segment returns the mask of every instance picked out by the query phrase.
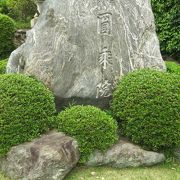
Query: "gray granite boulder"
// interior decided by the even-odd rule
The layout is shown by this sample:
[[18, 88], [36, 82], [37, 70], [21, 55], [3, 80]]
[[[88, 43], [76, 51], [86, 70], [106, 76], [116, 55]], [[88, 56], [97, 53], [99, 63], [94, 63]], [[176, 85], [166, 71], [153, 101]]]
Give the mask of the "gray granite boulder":
[[20, 145], [12, 148], [8, 154], [6, 159], [0, 161], [1, 166], [1, 170], [8, 176], [13, 179], [24, 180], [60, 180], [64, 178], [68, 173], [75, 166], [79, 159], [79, 153], [77, 143], [75, 140], [60, 133], [50, 133], [52, 134], [42, 136], [42, 137], [31, 142]]
[[150, 151], [143, 150], [142, 148], [129, 142], [124, 140], [120, 140], [119, 142], [104, 153], [103, 153], [99, 151], [95, 151], [91, 156], [86, 165], [91, 166], [98, 166], [105, 165], [118, 168], [132, 167], [145, 166], [151, 166], [162, 162], [165, 160], [165, 156], [162, 154]]
[[174, 154], [175, 160], [180, 163], [180, 147], [179, 147], [175, 149]]
[[38, 1], [38, 8], [40, 12], [36, 25], [27, 33], [27, 38], [25, 43], [11, 54], [7, 68], [7, 73], [23, 73], [32, 75], [43, 81], [55, 94], [59, 98], [70, 98], [74, 97], [95, 99], [104, 99], [110, 97], [115, 86], [120, 77], [134, 70], [142, 68], [153, 68], [159, 70], [164, 70], [165, 66], [160, 53], [159, 44], [155, 30], [154, 18], [151, 7], [150, 0], [73, 0], [47, 0], [43, 1]]

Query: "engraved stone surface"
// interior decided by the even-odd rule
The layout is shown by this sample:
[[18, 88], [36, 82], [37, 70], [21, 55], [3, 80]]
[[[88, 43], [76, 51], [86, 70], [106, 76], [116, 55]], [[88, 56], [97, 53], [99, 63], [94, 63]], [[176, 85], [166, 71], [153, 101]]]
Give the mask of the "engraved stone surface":
[[[57, 97], [68, 98], [76, 97], [81, 98], [101, 99], [110, 97], [118, 79], [129, 72], [133, 71], [140, 68], [154, 68], [160, 70], [164, 70], [165, 66], [160, 53], [158, 40], [155, 31], [154, 19], [150, 3], [150, 0], [59, 0], [45, 0], [41, 5], [41, 13], [35, 26], [31, 30], [27, 32], [27, 38], [25, 43], [11, 54], [7, 68], [7, 73], [23, 73], [32, 75], [43, 81], [55, 94]], [[18, 64], [23, 62], [23, 67]]]

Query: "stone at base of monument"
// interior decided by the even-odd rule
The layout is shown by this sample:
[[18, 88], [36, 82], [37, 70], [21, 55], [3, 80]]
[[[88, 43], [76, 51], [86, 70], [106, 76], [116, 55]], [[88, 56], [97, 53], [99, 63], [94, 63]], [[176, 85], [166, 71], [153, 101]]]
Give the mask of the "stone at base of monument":
[[175, 160], [180, 163], [180, 147], [179, 147], [175, 149], [174, 154]]
[[7, 155], [7, 158], [0, 160], [0, 168], [8, 177], [12, 178], [12, 180], [16, 179], [23, 180], [61, 180], [70, 172], [72, 168], [76, 166], [80, 156], [77, 143], [73, 138], [63, 135], [65, 134], [53, 132], [52, 134], [46, 135], [27, 143], [13, 147]]
[[104, 110], [109, 108], [112, 97], [100, 98], [99, 99], [93, 98], [95, 99], [89, 98], [82, 98], [78, 97], [66, 98], [55, 97], [56, 109], [58, 112], [62, 110], [71, 105], [91, 105], [96, 106], [102, 109], [104, 109]]
[[[72, 138], [67, 136], [62, 133], [58, 133], [55, 131], [41, 137], [32, 141], [13, 147], [4, 159], [0, 159], [0, 171], [4, 172], [8, 176], [13, 179], [24, 180], [60, 180], [64, 179], [67, 174], [75, 167], [80, 157], [78, 146], [77, 142]], [[165, 156], [163, 154], [144, 150], [140, 147], [131, 143], [125, 139], [118, 142], [110, 148], [105, 152], [96, 151], [93, 153], [91, 155], [88, 162], [83, 165], [90, 166], [97, 166], [104, 165], [117, 168], [133, 167], [146, 166], [151, 166], [162, 162], [165, 160]]]
[[133, 144], [126, 140], [120, 140], [119, 142], [110, 148], [104, 153], [97, 151], [94, 152], [91, 156], [89, 160], [86, 164], [88, 166], [99, 166], [104, 165], [112, 167], [121, 168], [132, 167], [147, 166], [151, 166], [162, 162], [165, 161], [165, 157], [164, 154], [159, 153], [150, 151], [143, 150], [140, 146], [136, 145]]
[[[166, 69], [161, 56], [158, 40], [155, 29], [154, 17], [152, 12], [150, 0], [84, 0], [36, 0], [40, 15], [35, 26], [31, 30], [27, 32], [26, 42], [11, 54], [8, 62], [7, 69], [7, 73], [22, 73], [31, 75], [44, 82], [48, 88], [52, 90], [57, 97], [69, 98], [76, 97], [92, 99], [93, 103], [95, 98], [100, 99], [110, 97], [119, 79], [128, 73], [138, 69], [146, 68], [150, 68], [162, 71]], [[19, 71], [20, 62], [23, 62], [24, 66]]]

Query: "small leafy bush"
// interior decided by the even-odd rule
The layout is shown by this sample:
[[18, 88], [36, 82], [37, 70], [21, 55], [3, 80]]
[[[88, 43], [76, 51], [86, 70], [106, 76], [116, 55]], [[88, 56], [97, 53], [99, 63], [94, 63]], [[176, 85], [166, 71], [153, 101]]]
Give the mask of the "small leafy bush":
[[6, 71], [7, 59], [3, 60], [0, 60], [0, 74], [5, 74]]
[[15, 25], [16, 29], [30, 29], [31, 28], [30, 21], [31, 20], [27, 21], [15, 21]]
[[42, 133], [49, 129], [51, 121], [51, 118], [55, 112], [54, 98], [51, 92], [45, 88], [43, 84], [32, 78], [28, 77], [24, 75], [10, 74], [5, 74], [0, 76], [0, 156], [4, 156], [8, 152], [11, 147], [31, 140], [37, 137]]
[[0, 15], [0, 59], [7, 58], [11, 52], [13, 49], [14, 51], [13, 37], [14, 39], [15, 26], [14, 21], [9, 17], [5, 15], [1, 14]]
[[113, 143], [115, 143], [118, 138], [117, 135], [117, 124], [115, 120], [104, 112], [97, 108], [92, 106], [75, 106], [68, 108], [60, 113], [58, 116], [57, 125], [58, 123], [58, 130], [67, 134], [75, 138], [78, 142], [79, 143], [81, 156], [80, 163], [84, 163], [88, 159], [90, 154], [96, 149], [103, 151], [110, 147]]
[[167, 72], [172, 73], [174, 73], [180, 75], [180, 65], [174, 62], [168, 61], [166, 61]]
[[131, 73], [124, 77], [118, 85], [116, 90], [114, 91], [113, 96], [112, 109], [113, 113], [119, 122], [121, 131], [125, 135], [131, 138], [133, 142], [138, 143], [151, 150], [163, 150], [174, 147], [180, 143], [180, 76], [173, 74], [166, 73], [160, 72], [154, 70], [144, 69], [145, 70], [136, 71]]

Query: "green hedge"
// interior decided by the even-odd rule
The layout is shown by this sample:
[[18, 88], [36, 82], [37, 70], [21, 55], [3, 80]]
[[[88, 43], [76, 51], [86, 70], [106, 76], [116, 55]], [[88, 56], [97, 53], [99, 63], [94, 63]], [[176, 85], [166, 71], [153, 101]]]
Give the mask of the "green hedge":
[[51, 92], [45, 88], [43, 84], [32, 78], [22, 75], [5, 74], [0, 76], [0, 156], [4, 156], [9, 150], [12, 146], [20, 144], [31, 140], [37, 137], [42, 133], [49, 129], [52, 117], [55, 112], [54, 98]]
[[159, 37], [161, 48], [162, 53], [167, 54], [173, 55], [178, 53], [179, 51], [180, 53], [180, 42], [179, 44], [180, 38], [180, 11], [179, 13], [180, 7], [180, 1], [178, 0], [151, 0], [152, 4], [153, 11], [155, 16], [156, 23], [157, 33]]
[[11, 52], [13, 49], [14, 51], [13, 37], [14, 39], [15, 26], [14, 21], [9, 17], [5, 15], [1, 14], [0, 15], [0, 59], [7, 58]]
[[80, 163], [84, 163], [89, 157], [89, 156], [94, 150], [98, 149], [103, 151], [110, 147], [113, 143], [115, 143], [118, 138], [117, 133], [117, 124], [115, 120], [110, 116], [106, 114], [106, 113], [95, 107], [89, 106], [75, 106], [62, 111], [58, 116], [58, 121], [57, 119], [58, 127], [59, 131], [63, 132], [75, 138], [79, 143], [81, 155]]
[[119, 84], [117, 88], [113, 94], [113, 100], [112, 107], [113, 113], [119, 122], [121, 131], [125, 135], [131, 138], [133, 142], [138, 143], [151, 150], [159, 150], [171, 148], [175, 147], [176, 145], [180, 143], [180, 76], [173, 74], [166, 73], [160, 72], [153, 70], [143, 69], [145, 70], [136, 71], [125, 76]]
[[6, 70], [7, 63], [7, 59], [3, 60], [0, 60], [0, 74], [5, 74]]
[[168, 61], [166, 61], [167, 72], [172, 73], [174, 73], [180, 75], [180, 65], [174, 62]]

